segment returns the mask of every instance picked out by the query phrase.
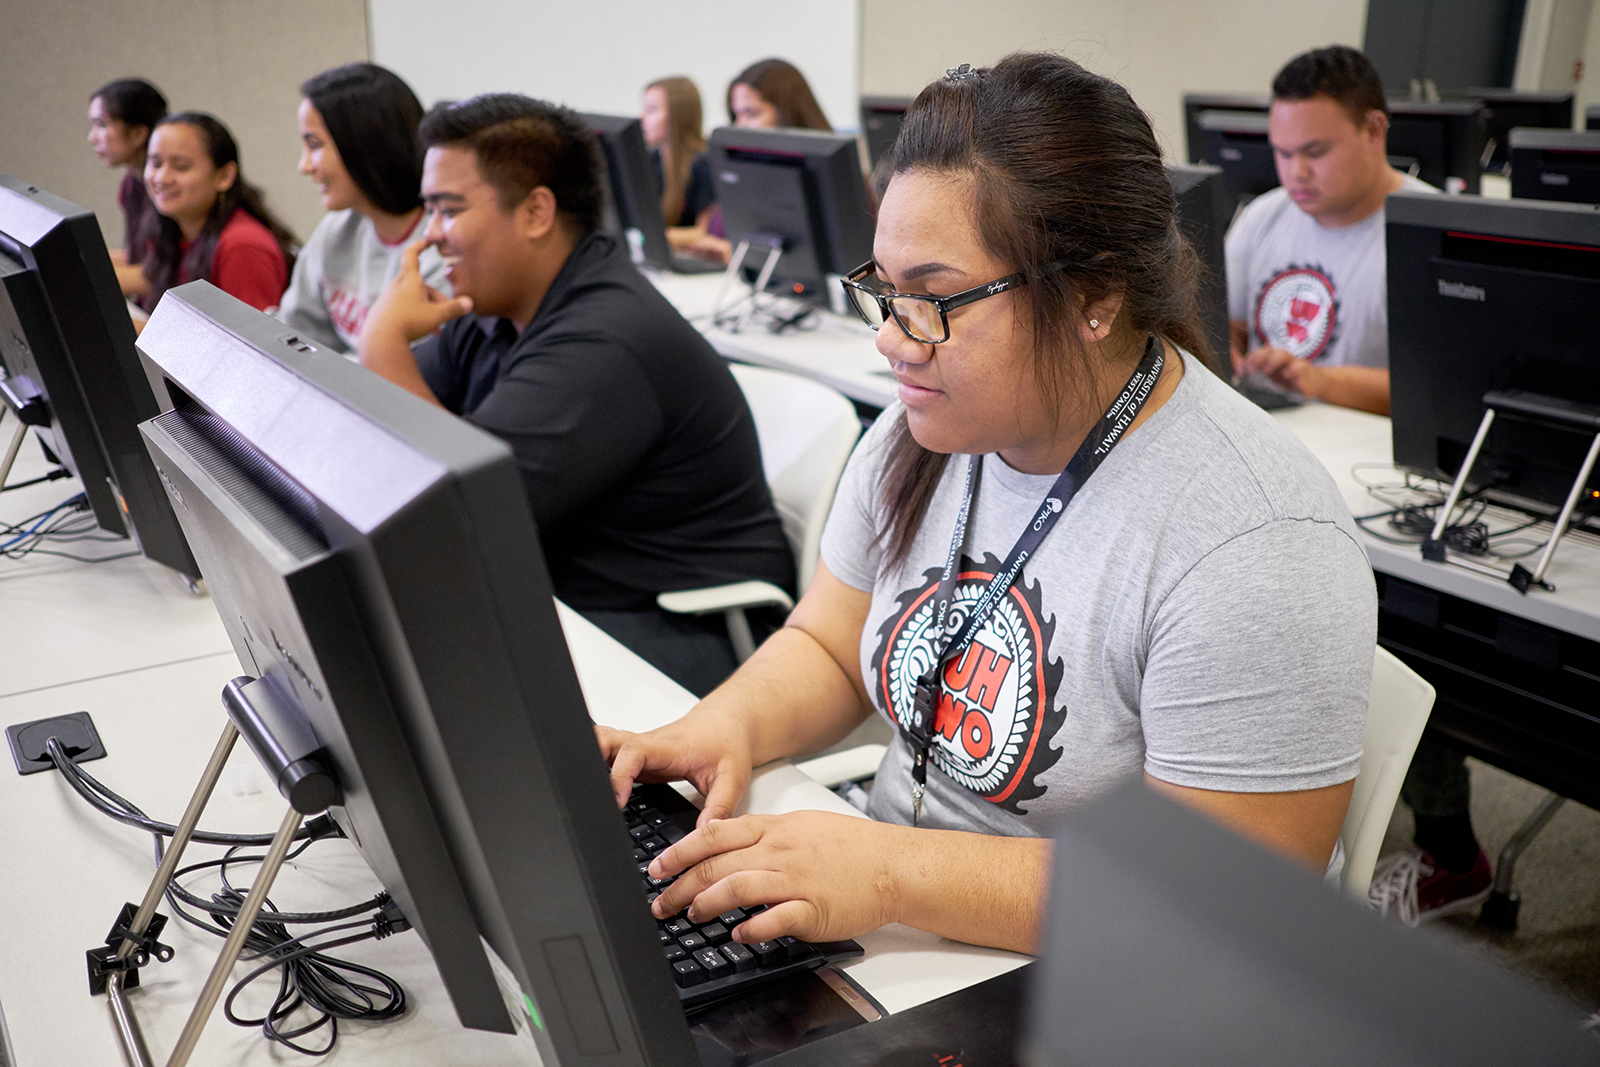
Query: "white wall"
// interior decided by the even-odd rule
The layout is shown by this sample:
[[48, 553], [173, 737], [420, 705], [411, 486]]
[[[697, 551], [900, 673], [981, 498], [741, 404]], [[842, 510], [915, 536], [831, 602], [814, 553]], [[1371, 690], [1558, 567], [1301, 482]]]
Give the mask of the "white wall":
[[1272, 77], [1286, 61], [1303, 50], [1335, 43], [1362, 46], [1367, 0], [984, 0], [863, 0], [862, 93], [909, 96], [958, 63], [989, 64], [1013, 50], [1056, 50], [1124, 84], [1152, 119], [1169, 158], [1182, 158], [1184, 149], [1181, 97], [1185, 91], [1269, 92]]
[[107, 172], [86, 144], [88, 95], [117, 76], [143, 76], [162, 89], [174, 108], [213, 111], [235, 133], [246, 177], [266, 190], [268, 203], [303, 240], [323, 214], [315, 185], [295, 171], [300, 150], [295, 118], [299, 82], [325, 68], [367, 57], [364, 0], [106, 0], [51, 0], [47, 3], [0, 0], [0, 169], [95, 211], [109, 243], [121, 244], [123, 223], [114, 198], [123, 171]]
[[491, 91], [516, 91], [590, 112], [637, 115], [643, 86], [659, 77], [684, 74], [695, 81], [701, 93], [707, 129], [728, 123], [723, 97], [730, 79], [753, 61], [775, 56], [791, 61], [805, 74], [829, 120], [838, 128], [857, 127], [859, 0], [816, 0], [782, 7], [729, 0], [573, 0], [567, 3], [531, 3], [526, 0], [461, 0], [442, 9], [435, 0], [368, 0], [373, 59], [406, 78], [426, 104]]

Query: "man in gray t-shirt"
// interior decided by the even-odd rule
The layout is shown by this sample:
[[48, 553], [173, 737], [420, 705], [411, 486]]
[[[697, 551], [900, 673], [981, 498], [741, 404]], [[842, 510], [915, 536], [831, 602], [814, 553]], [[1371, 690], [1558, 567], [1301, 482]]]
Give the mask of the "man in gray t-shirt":
[[[1376, 611], [1373, 579], [1348, 511], [1322, 465], [1282, 427], [1189, 359], [1175, 393], [1139, 431], [1128, 435], [1080, 490], [966, 651], [946, 663], [920, 826], [1013, 835], [1046, 836], [1060, 814], [1141, 773], [1180, 786], [1236, 793], [1278, 793], [1327, 787], [1352, 780], [1358, 769], [1372, 664]], [[892, 725], [908, 721], [915, 683], [931, 662], [933, 602], [962, 499], [967, 456], [951, 457], [904, 563], [891, 567], [876, 536], [882, 509], [881, 466], [898, 409], [890, 408], [867, 433], [845, 473], [823, 537], [822, 557], [837, 579], [873, 595], [859, 650], [870, 701]], [[954, 600], [959, 615], [977, 598], [1055, 481], [1053, 476], [1021, 474], [991, 454], [985, 457]], [[868, 813], [883, 821], [911, 823], [910, 748], [898, 733], [876, 777]]]
[[1395, 191], [1433, 191], [1431, 187], [1390, 167], [1385, 152], [1388, 118], [1381, 83], [1365, 58], [1352, 49], [1335, 47], [1308, 53], [1291, 61], [1276, 78], [1268, 128], [1282, 185], [1249, 203], [1226, 235], [1226, 261], [1233, 362], [1236, 373], [1253, 377], [1253, 384], [1386, 415], [1389, 395], [1384, 224], [1384, 198]]

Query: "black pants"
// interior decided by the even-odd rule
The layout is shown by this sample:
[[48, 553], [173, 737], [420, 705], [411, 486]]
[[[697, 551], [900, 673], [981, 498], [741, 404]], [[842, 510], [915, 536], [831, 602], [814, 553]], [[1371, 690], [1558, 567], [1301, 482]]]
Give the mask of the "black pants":
[[653, 609], [644, 611], [580, 611], [585, 618], [698, 697], [704, 697], [734, 671], [737, 662], [722, 614], [690, 617]]
[[1468, 812], [1470, 799], [1470, 780], [1464, 753], [1447, 742], [1424, 734], [1417, 748], [1401, 789], [1401, 798], [1415, 813], [1425, 816], [1449, 816]]

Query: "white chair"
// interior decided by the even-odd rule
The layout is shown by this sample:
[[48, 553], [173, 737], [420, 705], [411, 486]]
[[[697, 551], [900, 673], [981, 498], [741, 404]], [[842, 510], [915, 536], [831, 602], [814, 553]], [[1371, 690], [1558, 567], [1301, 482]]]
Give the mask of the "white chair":
[[[821, 534], [839, 480], [862, 427], [851, 402], [831, 387], [797, 374], [733, 363], [729, 367], [743, 392], [755, 422], [765, 475], [786, 536], [795, 555], [798, 591], [804, 593], [815, 573]], [[791, 610], [794, 602], [783, 589], [763, 581], [745, 581], [727, 585], [659, 594], [657, 601], [661, 609], [678, 614], [724, 614], [738, 661], [743, 662], [755, 649], [745, 610], [769, 605]]]
[[1381, 646], [1376, 649], [1360, 768], [1340, 834], [1346, 856], [1342, 887], [1350, 896], [1365, 902], [1379, 852], [1414, 751], [1426, 725], [1435, 697], [1435, 688]]

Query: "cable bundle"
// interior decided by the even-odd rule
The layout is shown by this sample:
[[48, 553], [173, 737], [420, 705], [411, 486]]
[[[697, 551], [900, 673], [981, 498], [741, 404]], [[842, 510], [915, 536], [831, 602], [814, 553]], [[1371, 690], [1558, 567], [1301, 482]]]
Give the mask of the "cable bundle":
[[59, 556], [81, 562], [92, 563], [138, 555], [137, 550], [106, 557], [88, 557], [44, 547], [45, 543], [62, 544], [82, 542], [114, 543], [123, 542], [124, 538], [100, 531], [93, 516], [86, 495], [79, 493], [52, 508], [15, 523], [0, 522], [0, 555], [16, 560], [31, 553]]
[[[312, 913], [279, 913], [268, 898], [246, 937], [242, 962], [265, 961], [236, 982], [223, 1004], [227, 1019], [236, 1025], [261, 1028], [267, 1038], [306, 1055], [325, 1055], [334, 1048], [340, 1019], [382, 1022], [404, 1015], [407, 997], [398, 982], [377, 970], [324, 954], [326, 950], [366, 940], [377, 940], [408, 929], [409, 924], [385, 892], [367, 901], [337, 910]], [[226, 939], [249, 890], [234, 886], [227, 877], [231, 865], [262, 862], [264, 855], [240, 855], [241, 849], [270, 844], [273, 835], [238, 835], [195, 830], [192, 841], [229, 846], [225, 856], [179, 868], [166, 888], [166, 897], [176, 915], [186, 923]], [[163, 853], [163, 838], [173, 835], [174, 826], [151, 820], [144, 812], [76, 765], [53, 736], [46, 744], [51, 758], [69, 785], [93, 807], [115, 820], [153, 834], [158, 865]], [[280, 971], [278, 992], [265, 1016], [244, 1019], [234, 1012], [235, 1000], [247, 985], [274, 969]], [[286, 857], [294, 860], [318, 839], [343, 835], [330, 817], [324, 814], [308, 822], [295, 836], [302, 843]], [[182, 886], [179, 879], [216, 867], [223, 888], [205, 900]], [[297, 1040], [327, 1027], [327, 1043], [319, 1048], [308, 1047]], [[307, 940], [356, 928], [363, 932], [308, 946]], [[315, 1014], [309, 1022], [284, 1026], [302, 1006]], [[289, 926], [321, 926], [296, 936]]]

